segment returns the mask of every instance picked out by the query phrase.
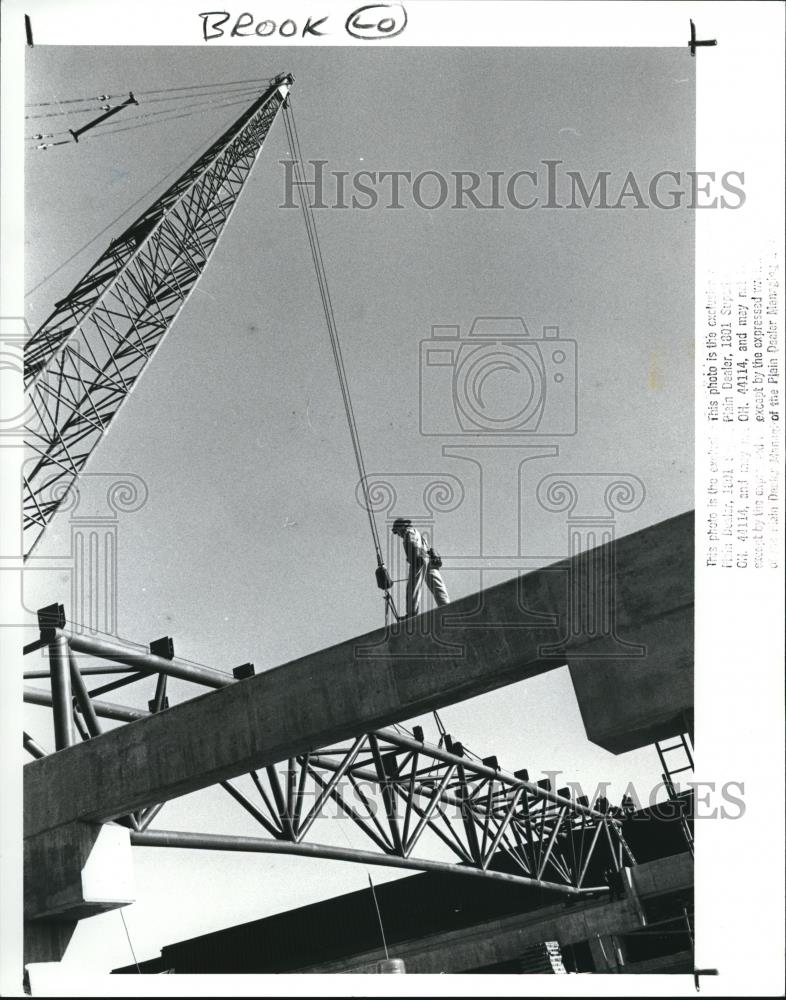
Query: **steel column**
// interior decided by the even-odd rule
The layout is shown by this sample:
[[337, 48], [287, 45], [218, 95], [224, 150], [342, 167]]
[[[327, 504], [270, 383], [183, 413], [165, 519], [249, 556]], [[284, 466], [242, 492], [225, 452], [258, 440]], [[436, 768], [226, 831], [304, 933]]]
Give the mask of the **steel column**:
[[69, 653], [68, 640], [62, 635], [57, 635], [49, 645], [50, 666], [55, 745], [57, 751], [67, 748], [75, 743], [74, 727], [72, 711]]

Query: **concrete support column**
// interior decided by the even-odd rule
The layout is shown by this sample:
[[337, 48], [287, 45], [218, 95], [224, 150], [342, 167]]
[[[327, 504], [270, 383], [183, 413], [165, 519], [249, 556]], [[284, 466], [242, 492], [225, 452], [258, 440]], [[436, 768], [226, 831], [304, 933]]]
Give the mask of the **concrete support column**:
[[24, 964], [58, 961], [62, 959], [78, 920], [132, 903], [134, 897], [130, 838], [128, 829], [115, 824], [100, 824], [77, 821], [26, 837], [24, 844]]
[[58, 962], [62, 960], [77, 925], [77, 920], [66, 920], [45, 919], [24, 921], [24, 942], [23, 961], [25, 966], [36, 963]]
[[596, 973], [615, 974], [624, 971], [615, 936], [610, 934], [597, 934], [588, 938], [588, 943]]

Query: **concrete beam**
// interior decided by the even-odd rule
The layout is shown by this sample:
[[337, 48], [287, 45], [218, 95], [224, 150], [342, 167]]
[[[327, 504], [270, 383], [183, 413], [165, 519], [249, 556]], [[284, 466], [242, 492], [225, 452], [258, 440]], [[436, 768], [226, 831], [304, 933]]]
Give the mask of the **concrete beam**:
[[[623, 753], [692, 729], [693, 703], [694, 528], [692, 511], [630, 537], [637, 541], [636, 560], [619, 559], [615, 572], [615, 607], [619, 622], [617, 633], [621, 640], [645, 646], [645, 655], [627, 655], [624, 645], [613, 646], [606, 638], [596, 637], [575, 645], [566, 657], [588, 739], [614, 753]], [[664, 590], [671, 594], [670, 609], [665, 608], [657, 595]], [[660, 605], [660, 612], [653, 616], [646, 604], [653, 599]]]
[[683, 853], [637, 865], [630, 870], [633, 888], [640, 899], [646, 900], [652, 897], [670, 892], [684, 891], [694, 885], [694, 862], [689, 853]]
[[[595, 953], [598, 937], [609, 938], [641, 929], [643, 922], [634, 894], [628, 892], [623, 899], [573, 903], [569, 906], [551, 906], [453, 931], [447, 931], [416, 940], [396, 943], [390, 947], [393, 956], [405, 960], [407, 974], [458, 973], [515, 959], [528, 947], [551, 940], [557, 941], [563, 947], [583, 941], [589, 941], [598, 965], [597, 971], [614, 971], [618, 969], [614, 949], [607, 944]], [[693, 884], [693, 862], [686, 854], [642, 864], [626, 870], [634, 881], [638, 880], [648, 897], [691, 888]], [[386, 957], [381, 948], [332, 961], [290, 970], [299, 974], [377, 973], [379, 961]]]
[[24, 841], [24, 964], [60, 962], [79, 920], [129, 904], [134, 901], [131, 847], [128, 829], [112, 824], [103, 825], [76, 822], [26, 837]]
[[[448, 931], [416, 940], [397, 943], [389, 947], [393, 957], [404, 960], [407, 974], [427, 974], [460, 973], [516, 959], [530, 946], [556, 940], [562, 947], [602, 935], [635, 931], [641, 926], [633, 905], [625, 899], [618, 901], [595, 902], [571, 907], [548, 907], [531, 913], [498, 919], [460, 930]], [[385, 958], [384, 949], [378, 949], [326, 963], [290, 970], [298, 974], [373, 974], [378, 972], [378, 963]]]
[[[128, 828], [113, 824], [104, 825], [75, 822], [57, 828], [26, 837], [24, 841], [24, 920], [35, 923], [39, 920], [75, 921], [126, 905], [134, 901], [131, 843]], [[37, 958], [46, 962], [50, 958]]]
[[[431, 711], [558, 667], [580, 654], [583, 647], [598, 641], [597, 627], [583, 634], [569, 618], [572, 581], [591, 564], [599, 568], [598, 582], [610, 593], [617, 587], [612, 610], [617, 640], [636, 643], [663, 618], [672, 615], [673, 627], [660, 636], [663, 648], [643, 651], [641, 671], [646, 672], [646, 660], [684, 660], [692, 640], [692, 562], [692, 511], [566, 561], [524, 575], [388, 630], [381, 629], [309, 655], [25, 765], [25, 828], [27, 836], [77, 820], [104, 822], [156, 802], [161, 802], [304, 752]], [[670, 697], [668, 688], [660, 693], [659, 710]], [[609, 661], [596, 656], [587, 658], [592, 665]]]

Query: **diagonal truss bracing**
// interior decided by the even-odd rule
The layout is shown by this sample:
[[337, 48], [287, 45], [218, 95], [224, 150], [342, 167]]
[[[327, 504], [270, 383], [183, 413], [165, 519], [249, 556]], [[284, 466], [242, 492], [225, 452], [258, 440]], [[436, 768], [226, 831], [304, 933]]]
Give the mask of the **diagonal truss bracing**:
[[30, 417], [26, 427], [27, 458], [23, 486], [24, 553], [28, 556], [180, 310], [207, 263], [273, 123], [288, 93], [292, 77], [278, 78], [189, 169], [130, 226], [112, 244], [27, 343], [25, 354], [25, 381]]
[[536, 784], [429, 743], [395, 728], [364, 734], [348, 744], [320, 749], [253, 774], [244, 792], [239, 779], [222, 785], [276, 842], [298, 845], [306, 843], [315, 821], [342, 817], [351, 821], [377, 854], [398, 859], [424, 859], [436, 854], [450, 858], [453, 864], [495, 877], [500, 874], [523, 883], [570, 890], [597, 889], [605, 874], [633, 861], [618, 820], [605, 802], [590, 804], [572, 798], [565, 789], [555, 793], [546, 783]]
[[[526, 770], [510, 774], [500, 769], [494, 757], [479, 762], [444, 733], [439, 745], [427, 742], [421, 729], [397, 726], [359, 735], [341, 744], [320, 747], [219, 784], [260, 827], [260, 838], [183, 835], [150, 828], [162, 805], [151, 801], [122, 821], [132, 828], [132, 844], [155, 846], [287, 853], [425, 870], [440, 870], [504, 880], [572, 895], [604, 888], [606, 873], [636, 862], [622, 834], [622, 813], [600, 797], [593, 803], [564, 789], [554, 790], [548, 780], [530, 781]], [[66, 632], [61, 607], [56, 627], [42, 628], [41, 639], [26, 648], [27, 654], [48, 647], [50, 667], [26, 672], [27, 679], [48, 678], [52, 688], [25, 688], [26, 702], [53, 707], [57, 750], [101, 735], [105, 719], [130, 723], [167, 708], [166, 679], [170, 676], [215, 689], [237, 682], [232, 675], [176, 659], [167, 659], [124, 644]], [[327, 819], [349, 822], [370, 850], [332, 845], [312, 838], [317, 827], [323, 836], [336, 828]], [[105, 694], [134, 684], [152, 685], [147, 709], [102, 700]], [[88, 690], [89, 677], [101, 673], [121, 676]], [[24, 747], [35, 757], [45, 753], [27, 734]], [[249, 675], [245, 665], [234, 672], [239, 677]], [[51, 616], [52, 608], [39, 611], [39, 618]]]

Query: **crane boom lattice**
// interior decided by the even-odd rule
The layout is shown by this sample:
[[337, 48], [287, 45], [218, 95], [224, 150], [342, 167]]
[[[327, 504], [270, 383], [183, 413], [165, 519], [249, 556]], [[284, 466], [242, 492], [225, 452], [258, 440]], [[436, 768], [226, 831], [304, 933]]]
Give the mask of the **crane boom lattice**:
[[25, 354], [25, 379], [29, 417], [25, 427], [28, 452], [23, 483], [23, 529], [25, 558], [29, 555], [189, 295], [205, 267], [290, 88], [291, 76], [278, 77], [176, 182], [114, 241], [29, 340]]

